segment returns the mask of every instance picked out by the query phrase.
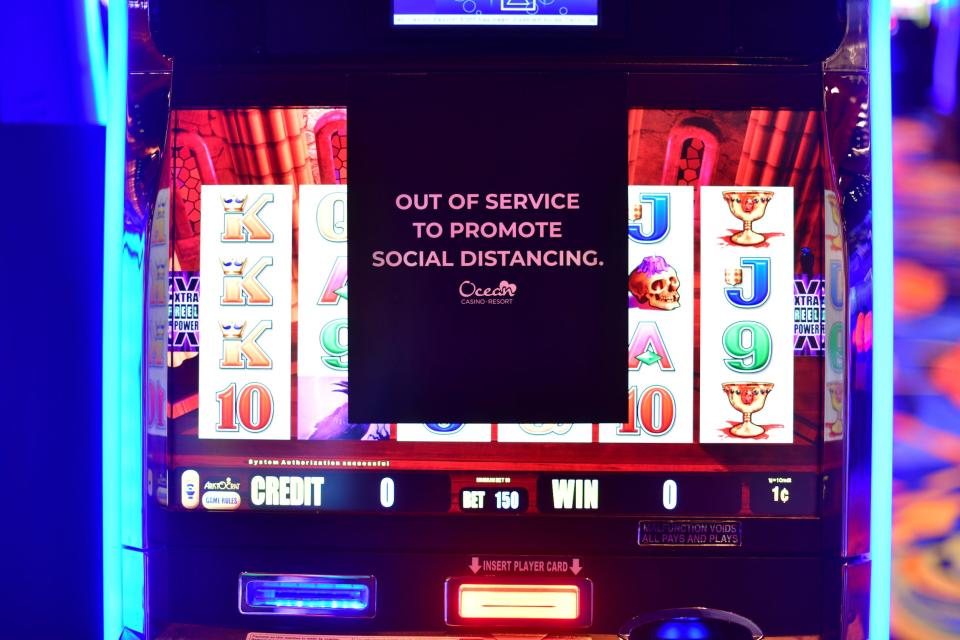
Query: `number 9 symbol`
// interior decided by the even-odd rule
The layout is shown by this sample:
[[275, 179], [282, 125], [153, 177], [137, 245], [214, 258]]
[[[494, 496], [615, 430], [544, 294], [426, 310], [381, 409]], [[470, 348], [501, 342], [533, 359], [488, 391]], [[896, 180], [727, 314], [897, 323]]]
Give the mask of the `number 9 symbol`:
[[723, 334], [723, 347], [730, 358], [723, 361], [731, 371], [746, 373], [761, 371], [769, 365], [772, 349], [772, 341], [769, 330], [761, 323], [750, 321], [742, 321], [730, 325]]

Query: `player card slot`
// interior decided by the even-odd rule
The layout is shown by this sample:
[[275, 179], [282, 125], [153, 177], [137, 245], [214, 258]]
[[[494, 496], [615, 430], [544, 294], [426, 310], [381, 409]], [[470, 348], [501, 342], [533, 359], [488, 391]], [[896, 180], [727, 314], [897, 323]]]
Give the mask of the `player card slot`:
[[455, 626], [503, 626], [520, 627], [541, 625], [575, 627], [589, 626], [592, 615], [592, 583], [587, 579], [580, 578], [560, 581], [550, 578], [517, 580], [504, 577], [452, 578], [447, 581], [446, 592], [446, 615], [448, 624]]

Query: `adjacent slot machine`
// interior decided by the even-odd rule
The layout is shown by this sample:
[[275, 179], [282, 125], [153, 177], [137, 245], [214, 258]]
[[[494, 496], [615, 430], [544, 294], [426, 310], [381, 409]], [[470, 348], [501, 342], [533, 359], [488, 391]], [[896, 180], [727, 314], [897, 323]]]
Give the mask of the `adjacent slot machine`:
[[625, 0], [378, 0], [374, 2], [151, 0], [140, 60], [168, 68], [131, 77], [132, 228], [143, 237], [145, 366], [143, 378], [145, 618], [139, 636], [167, 640], [322, 640], [349, 637], [619, 637], [626, 639], [866, 638], [870, 417], [858, 408], [869, 380], [864, 309], [869, 307], [868, 154], [860, 13], [828, 0], [632, 3]]

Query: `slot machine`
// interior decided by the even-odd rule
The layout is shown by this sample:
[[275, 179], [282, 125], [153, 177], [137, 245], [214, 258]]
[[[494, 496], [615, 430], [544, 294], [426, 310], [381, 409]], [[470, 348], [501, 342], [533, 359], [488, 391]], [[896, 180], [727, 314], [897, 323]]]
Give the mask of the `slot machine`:
[[125, 546], [124, 581], [143, 582], [140, 620], [126, 626], [131, 637], [171, 640], [315, 640], [350, 637], [614, 637], [629, 639], [865, 638], [869, 603], [870, 337], [869, 142], [863, 6], [827, 0], [742, 0], [641, 3], [613, 0], [383, 0], [364, 2], [153, 0], [132, 10], [127, 232], [139, 238], [144, 275], [143, 336], [141, 533]]

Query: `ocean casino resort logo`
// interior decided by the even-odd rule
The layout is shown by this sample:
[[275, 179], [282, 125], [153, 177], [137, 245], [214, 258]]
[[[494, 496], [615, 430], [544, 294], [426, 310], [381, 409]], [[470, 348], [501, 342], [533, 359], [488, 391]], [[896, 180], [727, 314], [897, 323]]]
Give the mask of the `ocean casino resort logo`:
[[512, 304], [518, 289], [518, 285], [502, 279], [496, 287], [484, 287], [469, 280], [465, 280], [460, 283], [458, 290], [461, 300], [461, 304], [470, 305], [499, 304], [499, 305]]

